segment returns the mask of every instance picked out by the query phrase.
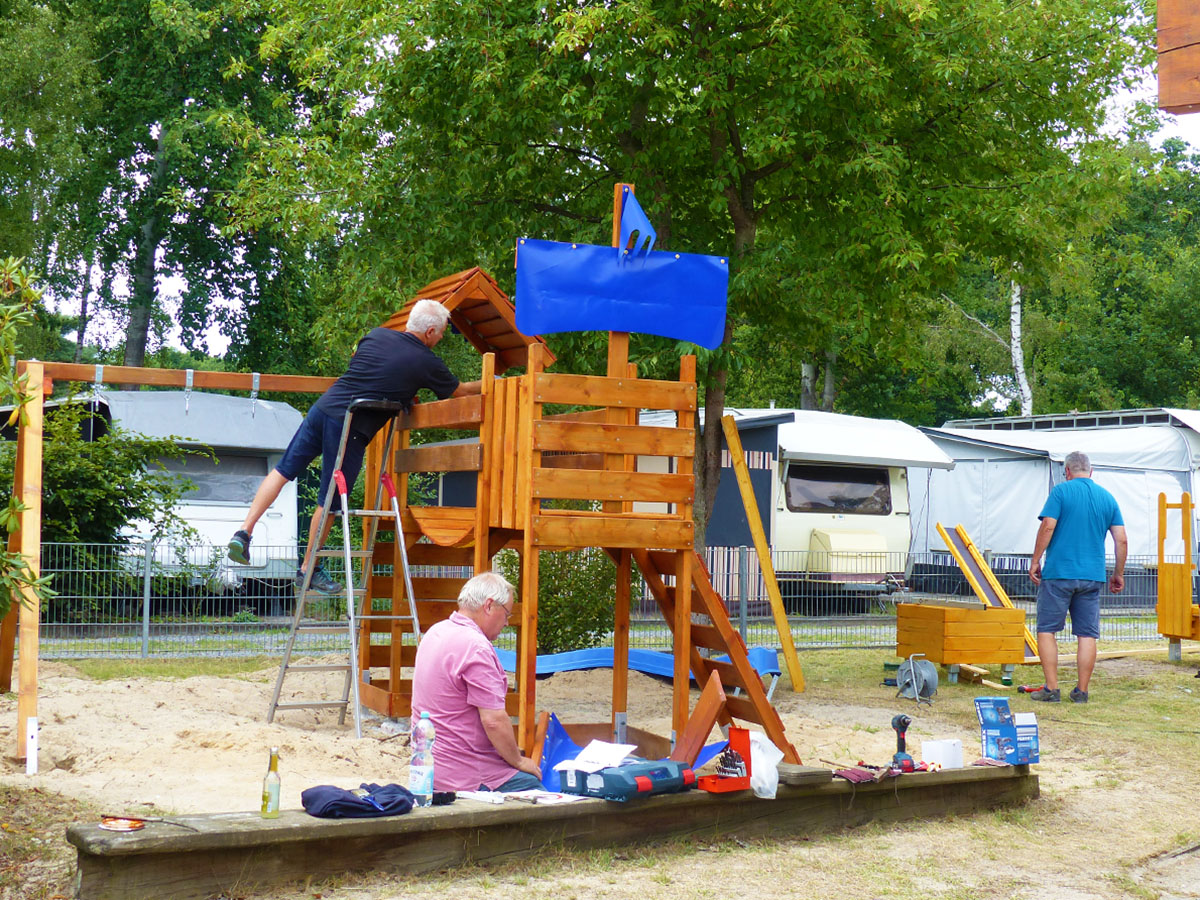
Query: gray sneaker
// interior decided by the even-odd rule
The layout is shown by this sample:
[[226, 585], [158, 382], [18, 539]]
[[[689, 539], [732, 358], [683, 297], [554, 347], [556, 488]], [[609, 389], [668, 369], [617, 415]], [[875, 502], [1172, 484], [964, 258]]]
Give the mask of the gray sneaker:
[[1080, 690], [1078, 686], [1072, 689], [1069, 696], [1072, 702], [1077, 703], [1088, 703], [1088, 692]]
[[1050, 689], [1044, 686], [1028, 695], [1031, 700], [1043, 702], [1050, 702], [1057, 703], [1061, 701], [1061, 693], [1060, 689]]
[[245, 530], [237, 530], [228, 544], [228, 555], [231, 560], [240, 564], [247, 565], [250, 563], [248, 552], [251, 541], [251, 537]]
[[[339, 583], [329, 576], [322, 566], [318, 566], [313, 571], [309, 586], [310, 591], [316, 591], [326, 594], [335, 594], [341, 591], [342, 587]], [[302, 588], [305, 575], [303, 571], [298, 570], [294, 582], [297, 592]]]

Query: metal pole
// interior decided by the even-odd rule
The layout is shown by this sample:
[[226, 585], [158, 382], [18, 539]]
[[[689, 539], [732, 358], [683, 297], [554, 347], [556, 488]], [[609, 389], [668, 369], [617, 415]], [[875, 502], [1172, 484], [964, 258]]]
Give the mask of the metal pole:
[[739, 630], [744, 644], [748, 644], [748, 574], [747, 570], [748, 564], [748, 549], [746, 545], [741, 545], [738, 549], [739, 614]]
[[142, 645], [141, 654], [142, 658], [147, 658], [149, 653], [150, 609], [151, 602], [152, 564], [154, 545], [153, 538], [149, 538], [145, 541], [144, 554], [143, 595], [142, 633]]

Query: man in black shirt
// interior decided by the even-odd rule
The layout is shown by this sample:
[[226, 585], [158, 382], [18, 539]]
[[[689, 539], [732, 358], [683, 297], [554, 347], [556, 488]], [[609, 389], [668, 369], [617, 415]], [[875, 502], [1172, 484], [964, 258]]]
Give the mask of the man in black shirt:
[[[324, 504], [336, 459], [345, 415], [351, 402], [357, 399], [381, 399], [409, 405], [419, 389], [428, 388], [440, 399], [479, 393], [479, 382], [461, 384], [432, 349], [445, 333], [450, 312], [437, 301], [422, 299], [414, 305], [404, 333], [377, 326], [360, 341], [346, 371], [314, 404], [275, 469], [268, 474], [257, 491], [244, 523], [229, 542], [229, 558], [246, 565], [253, 528], [286, 484], [298, 476], [318, 455], [322, 457], [322, 473], [318, 497]], [[385, 414], [363, 412], [355, 414], [341, 466], [347, 485], [353, 485], [361, 467], [367, 445], [390, 418]], [[319, 515], [313, 514], [306, 553], [295, 580], [299, 588], [316, 549], [323, 544], [332, 520], [327, 520], [325, 532], [317, 538]], [[342, 588], [319, 566], [313, 571], [309, 586], [326, 593], [334, 593]]]

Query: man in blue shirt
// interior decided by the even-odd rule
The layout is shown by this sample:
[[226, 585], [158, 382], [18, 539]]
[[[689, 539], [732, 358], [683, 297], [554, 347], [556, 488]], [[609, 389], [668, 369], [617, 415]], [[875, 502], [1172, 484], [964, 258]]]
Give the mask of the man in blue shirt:
[[[1099, 595], [1106, 579], [1105, 542], [1107, 533], [1113, 536], [1115, 559], [1113, 573], [1108, 579], [1109, 590], [1115, 594], [1124, 588], [1123, 574], [1128, 546], [1124, 522], [1115, 498], [1091, 479], [1091, 463], [1086, 455], [1077, 451], [1068, 454], [1064, 462], [1065, 481], [1052, 489], [1039, 516], [1041, 520], [1028, 573], [1037, 587], [1037, 637], [1039, 656], [1045, 674], [1045, 686], [1030, 694], [1031, 699], [1059, 703], [1057, 633], [1063, 629], [1069, 611], [1077, 646], [1078, 685], [1069, 693], [1073, 702], [1087, 703], [1090, 678], [1095, 664], [1099, 631]], [[1045, 567], [1040, 563], [1045, 553]]]

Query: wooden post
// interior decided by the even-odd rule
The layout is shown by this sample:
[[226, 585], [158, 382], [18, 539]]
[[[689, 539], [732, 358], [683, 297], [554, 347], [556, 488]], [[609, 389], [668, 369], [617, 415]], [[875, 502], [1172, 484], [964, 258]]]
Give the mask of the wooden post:
[[612, 552], [616, 563], [616, 584], [614, 605], [612, 718], [614, 741], [623, 742], [623, 738], [617, 741], [618, 719], [623, 720], [628, 708], [628, 670], [629, 656], [632, 555], [630, 549], [621, 549]]
[[[18, 430], [18, 444], [14, 469], [14, 492], [24, 507], [18, 515], [19, 528], [15, 534], [16, 548], [24, 558], [32, 577], [37, 578], [40, 572], [40, 545], [43, 433], [43, 365], [37, 362], [25, 362], [18, 365], [18, 375], [24, 374], [23, 392], [26, 398], [22, 415], [24, 420]], [[17, 760], [24, 761], [27, 755], [26, 732], [28, 720], [37, 716], [37, 673], [40, 603], [32, 587], [25, 587], [14, 601], [19, 604], [18, 631], [20, 652], [17, 737]]]
[[519, 413], [518, 418], [520, 433], [517, 440], [517, 502], [524, 511], [524, 525], [522, 535], [520, 598], [521, 614], [517, 646], [518, 742], [526, 754], [533, 752], [535, 732], [539, 551], [534, 530], [534, 520], [541, 502], [532, 494], [532, 471], [540, 466], [541, 452], [533, 449], [533, 432], [535, 421], [540, 418], [542, 405], [535, 400], [534, 382], [544, 369], [544, 357], [541, 344], [533, 344], [529, 350], [527, 374], [520, 379]]
[[479, 433], [481, 448], [481, 466], [476, 481], [476, 500], [475, 541], [473, 555], [473, 573], [478, 574], [489, 570], [491, 564], [489, 547], [491, 488], [494, 461], [497, 450], [491, 437], [496, 412], [495, 405], [495, 354], [489, 352], [483, 356], [481, 383], [482, 410]]
[[[693, 549], [676, 551], [674, 605], [674, 681], [672, 715], [672, 743], [681, 735], [688, 719], [690, 682], [692, 594]], [[692, 354], [681, 357], [679, 379], [681, 383], [694, 383], [696, 378], [696, 358]], [[692, 457], [679, 457], [680, 475], [693, 475], [694, 462]], [[692, 516], [692, 504], [677, 504], [675, 515], [689, 521]], [[684, 428], [683, 412], [676, 412], [676, 427]]]
[[7, 614], [0, 622], [0, 693], [6, 693], [11, 691], [12, 681], [12, 671], [15, 658], [15, 650], [18, 622], [18, 605], [13, 602]]
[[742, 498], [756, 552], [758, 556], [773, 616], [783, 651], [785, 662], [794, 691], [803, 692], [805, 688], [804, 676], [799, 662], [786, 613], [784, 609], [758, 505], [753, 490], [743, 448], [734, 418], [727, 415], [722, 417], [722, 425]]

